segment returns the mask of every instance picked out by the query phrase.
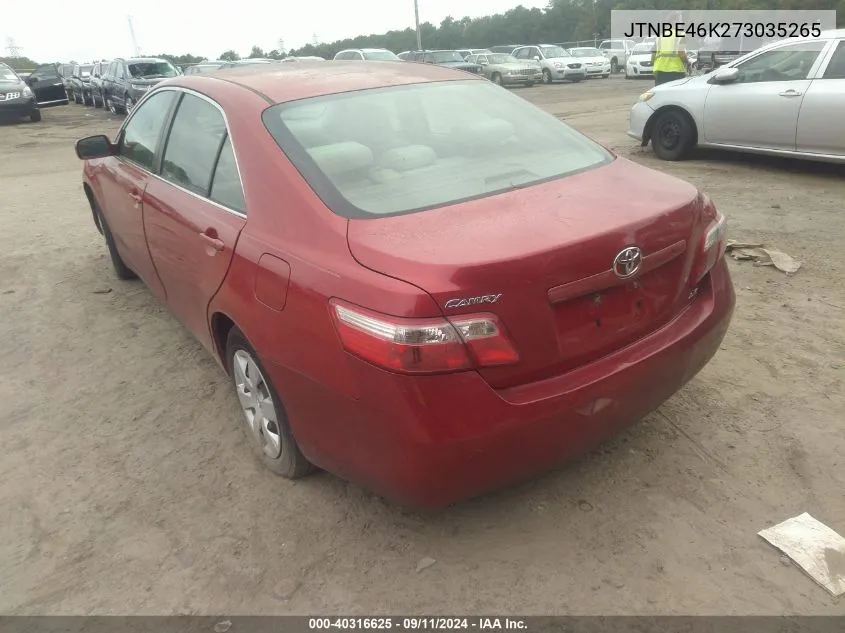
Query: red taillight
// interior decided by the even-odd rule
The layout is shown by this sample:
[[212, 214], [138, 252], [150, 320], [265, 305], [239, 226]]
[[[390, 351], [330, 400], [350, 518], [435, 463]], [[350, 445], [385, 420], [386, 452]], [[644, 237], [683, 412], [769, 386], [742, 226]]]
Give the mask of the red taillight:
[[710, 223], [705, 231], [701, 241], [690, 280], [692, 285], [696, 286], [712, 268], [715, 264], [725, 253], [727, 242], [727, 222], [725, 216], [714, 209], [715, 219]]
[[481, 367], [515, 363], [518, 359], [518, 354], [497, 317], [492, 314], [463, 315], [452, 319], [436, 318], [412, 319], [388, 316], [332, 299], [330, 303], [334, 320], [344, 348], [349, 352], [376, 365], [398, 372], [419, 374], [458, 371]]

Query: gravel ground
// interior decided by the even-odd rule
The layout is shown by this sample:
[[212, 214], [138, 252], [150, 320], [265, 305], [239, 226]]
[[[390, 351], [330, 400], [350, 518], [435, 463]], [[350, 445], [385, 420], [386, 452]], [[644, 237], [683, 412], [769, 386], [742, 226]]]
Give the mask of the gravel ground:
[[[631, 159], [689, 180], [711, 195], [727, 216], [732, 238], [763, 242], [797, 257], [804, 265], [793, 278], [767, 267], [731, 262], [738, 298], [735, 320], [719, 354], [686, 388], [624, 435], [568, 466], [526, 484], [428, 515], [406, 511], [322, 472], [293, 484], [262, 469], [243, 442], [238, 407], [226, 379], [199, 345], [142, 284], [116, 281], [83, 194], [72, 141], [87, 134], [116, 131], [121, 118], [77, 105], [45, 110], [42, 124], [0, 124], [0, 166], [6, 246], [0, 252], [0, 429], [0, 612], [17, 614], [330, 613], [711, 614], [843, 614], [845, 603], [831, 597], [755, 535], [758, 530], [806, 510], [845, 535], [845, 405], [845, 287], [844, 168], [709, 152], [682, 163], [662, 163], [625, 136], [628, 107], [648, 83], [614, 79], [524, 89], [517, 92]], [[437, 561], [420, 572], [416, 566], [426, 556]]]

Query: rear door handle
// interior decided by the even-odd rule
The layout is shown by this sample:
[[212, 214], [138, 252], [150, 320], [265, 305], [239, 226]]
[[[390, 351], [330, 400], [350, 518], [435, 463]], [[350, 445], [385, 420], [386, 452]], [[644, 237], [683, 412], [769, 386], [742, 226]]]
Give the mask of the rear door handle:
[[778, 92], [779, 96], [786, 97], [792, 97], [801, 96], [802, 92], [794, 90], [795, 89], [790, 89], [779, 93]]
[[221, 251], [225, 248], [224, 242], [217, 237], [206, 232], [201, 232], [199, 235], [202, 240], [208, 245], [213, 248], [217, 252]]
[[140, 204], [142, 201], [142, 196], [139, 194], [132, 192], [131, 191], [128, 195], [136, 204]]

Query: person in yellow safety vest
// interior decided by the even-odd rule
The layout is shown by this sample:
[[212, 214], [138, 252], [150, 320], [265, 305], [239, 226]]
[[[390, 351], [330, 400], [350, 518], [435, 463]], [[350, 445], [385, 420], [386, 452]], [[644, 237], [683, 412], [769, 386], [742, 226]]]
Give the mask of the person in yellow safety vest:
[[[655, 86], [686, 77], [687, 72], [687, 58], [683, 43], [683, 33], [674, 33], [670, 36], [657, 38], [654, 51], [652, 55], [653, 65], [653, 72], [655, 79]], [[682, 18], [680, 14], [673, 14], [667, 22], [674, 25], [682, 23]]]

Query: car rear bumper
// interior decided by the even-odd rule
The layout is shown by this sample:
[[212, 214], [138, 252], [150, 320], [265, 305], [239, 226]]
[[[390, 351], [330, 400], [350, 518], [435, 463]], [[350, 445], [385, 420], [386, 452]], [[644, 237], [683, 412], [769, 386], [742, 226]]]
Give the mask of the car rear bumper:
[[321, 468], [407, 506], [436, 508], [530, 478], [590, 449], [661, 405], [710, 360], [719, 348], [731, 319], [736, 298], [725, 259], [719, 260], [698, 295], [674, 321], [622, 350], [559, 377], [496, 392], [475, 372], [423, 377], [398, 376], [349, 357], [361, 391], [357, 399], [346, 397], [278, 364], [268, 363], [268, 370], [285, 403], [293, 431], [305, 455]]

